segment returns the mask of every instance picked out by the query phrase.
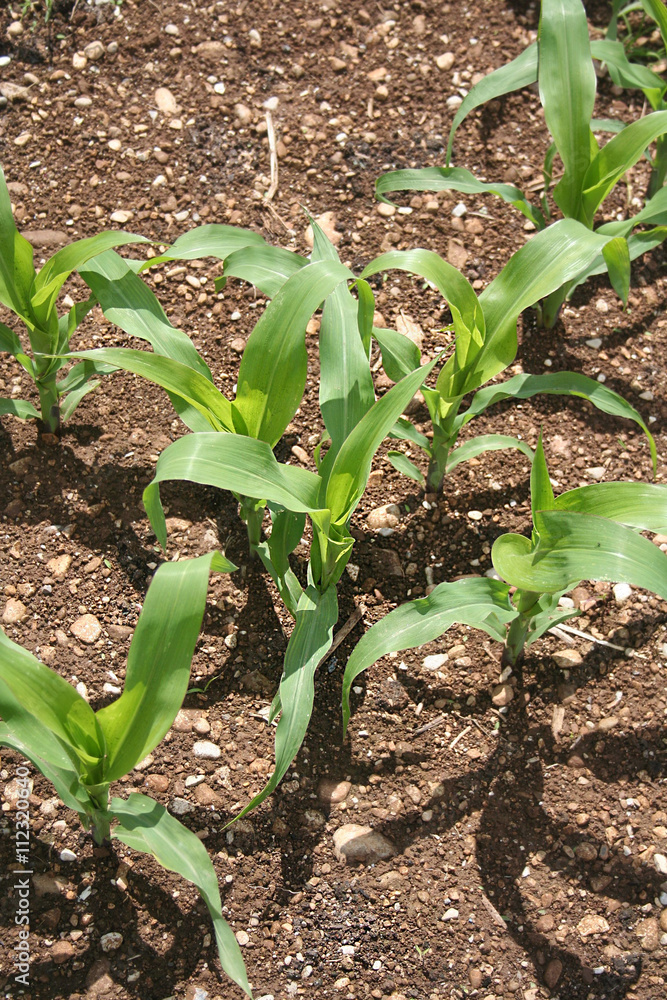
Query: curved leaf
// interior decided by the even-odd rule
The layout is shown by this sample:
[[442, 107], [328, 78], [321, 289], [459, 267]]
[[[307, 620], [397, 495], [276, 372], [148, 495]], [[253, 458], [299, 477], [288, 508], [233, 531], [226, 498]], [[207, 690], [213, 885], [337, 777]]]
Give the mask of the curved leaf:
[[166, 527], [159, 497], [159, 483], [168, 480], [184, 480], [232, 491], [246, 497], [261, 499], [280, 505], [293, 512], [311, 512], [319, 507], [320, 478], [315, 474], [299, 467], [279, 464], [268, 443], [240, 435], [209, 432], [189, 435], [175, 441], [162, 452], [156, 466], [155, 477], [143, 493], [144, 505], [154, 530], [162, 546], [166, 549]]
[[395, 451], [388, 451], [387, 457], [392, 466], [400, 473], [417, 482], [422, 486], [426, 483], [426, 478], [424, 474], [406, 455], [401, 452]]
[[511, 605], [507, 583], [487, 578], [465, 578], [454, 582], [438, 584], [428, 596], [400, 606], [372, 626], [363, 636], [348, 659], [343, 680], [343, 723], [345, 732], [350, 718], [349, 696], [352, 684], [357, 676], [384, 655], [419, 646], [436, 639], [456, 622], [485, 630], [492, 638], [502, 642], [505, 638], [505, 625], [517, 617], [518, 613]]
[[302, 400], [306, 379], [308, 358], [305, 343], [305, 329], [313, 313], [338, 284], [354, 277], [350, 271], [337, 261], [313, 262], [292, 275], [269, 304], [249, 337], [240, 365], [236, 399], [232, 406], [236, 431], [266, 441], [275, 447]]
[[619, 522], [639, 530], [660, 533], [667, 532], [667, 486], [637, 482], [610, 482], [593, 484], [568, 491], [560, 495], [554, 502], [555, 509], [566, 510], [592, 514]]
[[245, 815], [259, 804], [276, 788], [302, 744], [311, 716], [314, 697], [314, 675], [318, 665], [331, 647], [334, 626], [338, 618], [338, 605], [335, 586], [330, 586], [322, 594], [310, 585], [301, 595], [297, 608], [295, 625], [286, 651], [279, 693], [282, 713], [276, 732], [276, 759], [274, 772], [264, 789], [245, 806], [236, 819]]
[[139, 793], [132, 793], [127, 800], [116, 798], [111, 799], [110, 811], [120, 822], [112, 831], [112, 836], [133, 849], [153, 855], [163, 868], [181, 875], [199, 889], [213, 921], [218, 952], [223, 970], [252, 1000], [252, 993], [240, 949], [233, 933], [222, 916], [222, 907], [217, 877], [205, 847], [196, 835], [168, 813], [159, 803]]
[[216, 282], [216, 291], [220, 291], [230, 276], [249, 282], [257, 287], [267, 298], [273, 298], [288, 279], [308, 264], [308, 261], [291, 251], [266, 245], [261, 246], [253, 245], [235, 251], [225, 258], [224, 264], [223, 277]]
[[545, 221], [540, 210], [528, 202], [524, 194], [515, 186], [498, 182], [486, 182], [480, 180], [466, 168], [452, 167], [429, 167], [418, 169], [404, 169], [383, 174], [376, 182], [376, 195], [381, 201], [388, 202], [385, 193], [404, 190], [419, 191], [443, 191], [452, 190], [463, 193], [478, 194], [494, 194], [515, 208], [541, 229], [545, 227]]
[[450, 452], [447, 460], [446, 469], [447, 474], [462, 462], [467, 461], [485, 452], [508, 449], [515, 449], [520, 451], [532, 462], [534, 454], [526, 442], [511, 436], [496, 434], [481, 435], [464, 442]]
[[123, 693], [113, 703], [97, 711], [97, 719], [105, 736], [107, 751], [103, 779], [111, 783], [127, 774], [158, 745], [171, 726], [187, 692], [191, 662], [204, 613], [210, 571], [230, 572], [237, 568], [216, 551], [203, 556], [160, 565], [147, 592], [129, 650]]
[[497, 572], [512, 586], [539, 593], [552, 593], [570, 589], [583, 579], [622, 582], [648, 590], [667, 600], [667, 559], [658, 547], [629, 528], [614, 521], [584, 513], [561, 510], [538, 512], [534, 523], [540, 540], [534, 547], [529, 539], [519, 535], [507, 534], [497, 539], [492, 548], [492, 561]]
[[597, 409], [610, 415], [632, 420], [639, 425], [646, 435], [649, 443], [654, 470], [657, 466], [657, 454], [654, 439], [640, 415], [623, 397], [594, 380], [580, 374], [571, 372], [557, 372], [543, 375], [535, 375], [523, 374], [515, 376], [503, 383], [485, 387], [475, 394], [469, 408], [458, 417], [458, 425], [461, 426], [486, 410], [489, 406], [506, 399], [526, 399], [541, 393], [581, 397], [592, 403]]
[[24, 420], [41, 418], [40, 412], [29, 402], [24, 400], [0, 398], [0, 415], [12, 415]]

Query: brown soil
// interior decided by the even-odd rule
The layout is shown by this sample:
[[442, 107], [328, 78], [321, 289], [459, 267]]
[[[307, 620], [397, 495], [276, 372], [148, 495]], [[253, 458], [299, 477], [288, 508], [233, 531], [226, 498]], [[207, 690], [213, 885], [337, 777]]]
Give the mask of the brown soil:
[[[148, 762], [121, 782], [118, 794], [145, 789], [163, 803], [190, 802], [184, 822], [202, 836], [220, 878], [226, 917], [247, 942], [242, 948], [256, 996], [510, 1000], [616, 998], [659, 1000], [667, 977], [664, 881], [652, 856], [667, 853], [666, 739], [667, 604], [638, 591], [621, 607], [608, 586], [585, 585], [574, 597], [588, 609], [575, 625], [620, 649], [577, 639], [570, 670], [551, 659], [564, 642], [548, 635], [529, 650], [513, 702], [501, 712], [490, 701], [499, 670], [499, 652], [468, 629], [453, 630], [435, 644], [380, 662], [359, 680], [348, 739], [341, 740], [341, 669], [363, 626], [357, 626], [318, 675], [315, 712], [305, 745], [277, 793], [247, 819], [223, 829], [271, 770], [273, 733], [258, 713], [272, 699], [290, 626], [276, 593], [245, 555], [243, 528], [228, 496], [178, 485], [163, 491], [172, 521], [170, 556], [199, 554], [219, 544], [243, 569], [214, 581], [193, 668], [194, 685], [181, 720]], [[59, 2], [48, 30], [37, 11], [17, 37], [5, 35], [21, 3], [0, 12], [0, 54], [12, 55], [1, 79], [29, 87], [28, 99], [0, 108], [0, 154], [21, 228], [48, 242], [95, 234], [120, 210], [133, 213], [124, 227], [168, 243], [194, 223], [230, 220], [304, 253], [305, 215], [333, 211], [342, 259], [357, 269], [383, 249], [424, 245], [446, 255], [481, 289], [528, 236], [518, 215], [494, 199], [405, 197], [413, 212], [383, 217], [373, 200], [373, 180], [391, 166], [442, 164], [452, 110], [446, 98], [523, 49], [536, 27], [536, 4], [473, 1], [379, 4], [306, 0], [294, 5], [123, 0], [122, 5]], [[0, 579], [5, 596], [24, 600], [29, 614], [5, 631], [75, 683], [82, 682], [95, 709], [114, 695], [143, 594], [160, 555], [140, 502], [158, 453], [183, 431], [161, 392], [131, 376], [115, 375], [82, 403], [55, 449], [39, 442], [35, 427], [2, 417]], [[31, 974], [28, 991], [14, 984], [15, 908], [11, 787], [20, 758], [4, 751], [0, 775], [6, 788], [0, 840], [7, 890], [0, 902], [0, 981], [9, 997], [225, 1000], [242, 996], [220, 972], [206, 909], [192, 887], [125, 847], [97, 850], [37, 773], [32, 802]], [[366, 625], [430, 583], [489, 568], [489, 546], [501, 531], [528, 526], [528, 470], [524, 459], [501, 453], [458, 467], [439, 496], [425, 495], [378, 456], [374, 480], [354, 519], [356, 583], [347, 574], [341, 586], [341, 623], [362, 603]], [[606, 381], [652, 418], [664, 477], [665, 254], [659, 250], [635, 265], [627, 315], [601, 278], [581, 289], [551, 335], [538, 334], [527, 314], [515, 371], [578, 370]], [[647, 444], [633, 426], [594, 414], [585, 403], [550, 399], [492, 410], [475, 431], [512, 429], [534, 444], [543, 426], [548, 460], [560, 491], [591, 480], [589, 469], [603, 466], [605, 479], [651, 477]], [[231, 282], [221, 299], [211, 292], [217, 266], [206, 261], [150, 278], [173, 322], [189, 332], [223, 388], [231, 390], [239, 358], [229, 344], [249, 332], [262, 306], [252, 289]], [[536, 96], [523, 92], [474, 115], [459, 134], [456, 160], [490, 179], [538, 179], [547, 138]], [[435, 295], [392, 275], [377, 294], [389, 325], [401, 311], [423, 326], [426, 355], [437, 350], [447, 314]], [[367, 867], [347, 868], [334, 858], [332, 832], [349, 822], [372, 825], [396, 844], [396, 857]], [[319, 432], [315, 389], [312, 383], [279, 457]], [[269, 158], [263, 102], [272, 97], [279, 146], [279, 190], [268, 206]], [[391, 538], [376, 536], [364, 520], [371, 508], [393, 501], [402, 506], [402, 523]], [[599, 112], [631, 120], [642, 108], [632, 95], [615, 96], [602, 80]], [[79, 347], [125, 342], [98, 313], [76, 336]], [[69, 628], [84, 613], [96, 614], [105, 629], [94, 645], [78, 644]], [[225, 762], [195, 761], [191, 747], [207, 727]], [[645, 167], [637, 167], [608, 208], [613, 213], [645, 185]], [[351, 784], [342, 804], [322, 801], [324, 778]], [[157, 87], [169, 87], [181, 109], [166, 115], [156, 109]], [[23, 383], [6, 358], [0, 364], [2, 396]], [[75, 55], [97, 40], [106, 54], [75, 69]], [[62, 554], [73, 560], [62, 580], [46, 564]], [[592, 24], [603, 26], [608, 4], [588, 4]], [[121, 931], [122, 946], [105, 954], [100, 938]], [[440, 72], [434, 60], [446, 51], [454, 54], [453, 68]], [[448, 653], [436, 671], [423, 665], [426, 655]], [[451, 214], [459, 199], [468, 207], [462, 220]], [[196, 46], [218, 40], [213, 54]]]

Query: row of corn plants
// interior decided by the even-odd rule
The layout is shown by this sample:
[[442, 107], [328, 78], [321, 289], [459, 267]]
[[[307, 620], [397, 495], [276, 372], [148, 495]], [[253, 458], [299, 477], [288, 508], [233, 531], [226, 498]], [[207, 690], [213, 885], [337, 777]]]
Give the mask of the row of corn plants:
[[[0, 325], [0, 350], [12, 355], [34, 382], [36, 400], [0, 399], [0, 413], [38, 421], [41, 433], [56, 441], [82, 398], [119, 370], [130, 371], [164, 388], [188, 432], [164, 450], [142, 499], [162, 549], [169, 544], [159, 485], [179, 479], [231, 492], [247, 529], [249, 551], [262, 562], [294, 622], [271, 712], [275, 727], [275, 768], [266, 785], [238, 815], [257, 807], [278, 785], [303, 742], [313, 708], [316, 670], [330, 649], [338, 616], [338, 586], [354, 547], [351, 520], [367, 486], [373, 460], [385, 440], [406, 440], [424, 453], [426, 472], [399, 450], [388, 451], [395, 469], [430, 489], [446, 488], [446, 476], [459, 464], [493, 449], [518, 448], [531, 464], [532, 536], [504, 535], [492, 547], [495, 576], [440, 584], [428, 596], [398, 608], [367, 631], [348, 660], [343, 683], [343, 717], [347, 728], [351, 683], [383, 654], [431, 642], [456, 622], [482, 629], [503, 645], [503, 669], [516, 668], [524, 648], [574, 612], [559, 605], [560, 598], [583, 577], [628, 582], [667, 598], [667, 566], [663, 554], [639, 532], [667, 530], [667, 487], [637, 483], [602, 483], [553, 497], [541, 440], [535, 452], [511, 435], [489, 434], [458, 441], [462, 427], [500, 401], [527, 399], [541, 393], [582, 398], [610, 416], [632, 420], [644, 433], [656, 469], [655, 443], [641, 416], [622, 396], [577, 372], [562, 372], [498, 379], [517, 357], [517, 317], [532, 305], [551, 326], [564, 299], [588, 276], [605, 271], [625, 302], [628, 293], [631, 261], [667, 235], [662, 138], [667, 132], [663, 81], [645, 67], [631, 62], [616, 35], [622, 5], [616, 4], [607, 40], [591, 42], [581, 0], [543, 0], [538, 43], [472, 88], [454, 120], [450, 140], [467, 114], [482, 103], [536, 81], [553, 141], [545, 163], [545, 194], [540, 206], [532, 206], [515, 187], [484, 183], [462, 168], [448, 166], [390, 173], [377, 182], [378, 195], [410, 188], [496, 194], [517, 207], [539, 230], [478, 296], [464, 276], [432, 250], [391, 251], [353, 275], [317, 224], [310, 258], [273, 246], [251, 231], [215, 224], [195, 228], [148, 262], [124, 258], [117, 248], [149, 241], [130, 233], [105, 233], [72, 243], [35, 270], [32, 248], [14, 225], [9, 195], [0, 170], [0, 300], [17, 322]], [[125, 689], [116, 702], [96, 712], [54, 671], [0, 633], [0, 742], [21, 752], [47, 777], [98, 843], [113, 836], [197, 884], [212, 914], [222, 969], [252, 996], [239, 948], [223, 917], [215, 873], [201, 841], [147, 796], [110, 797], [110, 784], [129, 772], [166, 734], [186, 693], [193, 650], [204, 612], [209, 572], [236, 569], [219, 553], [160, 566], [148, 591], [128, 657]], [[222, 393], [186, 333], [173, 327], [141, 273], [164, 262], [209, 259], [220, 261], [219, 291], [230, 278], [251, 283], [269, 300], [242, 353], [234, 399]], [[369, 279], [396, 268], [437, 289], [452, 314], [453, 349], [426, 360], [408, 336], [372, 325], [376, 304]], [[309, 371], [305, 327], [319, 309], [319, 405], [324, 433], [313, 454], [315, 471], [279, 462], [273, 453], [303, 399]], [[644, 90], [654, 112], [622, 129], [592, 119], [596, 77], [592, 59], [604, 60], [614, 81]], [[644, 155], [657, 139], [647, 204], [631, 221], [594, 225], [594, 215], [627, 169]], [[73, 335], [94, 305], [118, 328], [149, 346], [77, 351]], [[403, 414], [417, 391], [423, 394], [433, 433], [420, 432]], [[60, 291], [75, 271], [89, 289], [86, 297], [60, 314]], [[376, 344], [392, 388], [377, 398], [371, 363]], [[547, 190], [559, 161], [563, 170], [552, 200], [565, 218], [552, 222]], [[305, 567], [293, 558], [309, 519], [312, 539]], [[642, 2], [667, 37], [660, 3]], [[606, 130], [618, 133], [600, 149], [595, 133]], [[569, 79], [568, 101], [563, 100], [562, 78]]]

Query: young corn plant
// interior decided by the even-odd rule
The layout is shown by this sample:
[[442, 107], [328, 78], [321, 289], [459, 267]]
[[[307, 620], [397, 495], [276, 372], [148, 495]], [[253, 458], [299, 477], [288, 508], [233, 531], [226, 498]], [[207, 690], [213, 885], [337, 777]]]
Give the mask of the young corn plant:
[[500, 579], [470, 578], [438, 584], [428, 596], [400, 606], [371, 627], [360, 640], [347, 662], [343, 683], [343, 718], [345, 731], [350, 719], [350, 691], [355, 678], [384, 655], [419, 646], [435, 640], [456, 623], [478, 628], [503, 645], [502, 663], [508, 676], [521, 659], [524, 649], [542, 636], [548, 629], [580, 613], [572, 609], [559, 607], [560, 598], [584, 579], [625, 582], [667, 598], [667, 559], [656, 545], [640, 535], [639, 531], [662, 532], [667, 524], [667, 486], [627, 482], [600, 483], [575, 489], [554, 498], [540, 439], [531, 470], [531, 501], [533, 524], [531, 537], [510, 533], [497, 538], [491, 552], [493, 566]]
[[[409, 373], [376, 402], [369, 360], [374, 301], [366, 281], [357, 280], [357, 300], [346, 285], [355, 280], [321, 230], [314, 225], [314, 251], [309, 264], [297, 255], [267, 247], [247, 247], [225, 256], [224, 278], [234, 275], [251, 281], [272, 299], [249, 338], [241, 361], [235, 400], [228, 400], [201, 373], [174, 359], [127, 349], [103, 349], [78, 355], [88, 360], [128, 369], [151, 379], [186, 404], [199, 420], [194, 432], [173, 443], [160, 455], [154, 479], [144, 493], [144, 503], [161, 545], [167, 546], [166, 527], [158, 490], [164, 480], [184, 480], [228, 490], [235, 496], [248, 527], [250, 545], [273, 578], [295, 623], [287, 648], [279, 691], [273, 706], [274, 717], [281, 712], [276, 734], [276, 767], [268, 785], [243, 811], [253, 808], [276, 787], [302, 743], [313, 706], [315, 669], [330, 647], [338, 615], [337, 584], [351, 555], [353, 540], [348, 524], [367, 484], [374, 455], [436, 361]], [[326, 435], [316, 451], [317, 472], [279, 463], [272, 452], [303, 398], [307, 372], [305, 330], [309, 317], [322, 304], [319, 399]], [[187, 253], [220, 256], [215, 234], [207, 241], [195, 229], [167, 252], [172, 259]], [[305, 578], [299, 579], [288, 559], [302, 538], [307, 515], [312, 523], [313, 537]], [[262, 530], [267, 510], [272, 522], [267, 537]], [[130, 318], [125, 318], [126, 328], [132, 333]]]
[[[596, 92], [596, 76], [593, 57], [605, 61], [615, 79], [633, 86], [643, 85], [652, 91], [658, 78], [644, 67], [630, 65], [621, 43], [612, 39], [590, 42], [583, 0], [542, 0], [538, 41], [532, 44], [516, 59], [483, 78], [464, 99], [454, 119], [450, 133], [445, 167], [392, 171], [378, 179], [375, 192], [385, 202], [387, 193], [402, 190], [460, 191], [466, 193], [492, 193], [515, 207], [540, 230], [547, 228], [552, 218], [547, 200], [557, 154], [563, 170], [553, 190], [553, 201], [564, 217], [573, 219], [593, 231], [598, 210], [626, 172], [645, 154], [650, 144], [667, 134], [667, 110], [657, 110], [620, 129], [618, 123], [592, 119]], [[468, 169], [450, 166], [453, 140], [458, 126], [475, 107], [536, 82], [552, 142], [544, 160], [545, 191], [540, 206], [532, 204], [520, 189], [513, 185], [479, 181]], [[667, 191], [660, 186], [635, 217], [598, 226], [595, 232], [610, 237], [596, 260], [542, 299], [537, 312], [544, 327], [554, 326], [561, 306], [576, 287], [591, 275], [608, 272], [613, 287], [626, 304], [629, 289], [631, 261], [661, 243], [667, 234]], [[600, 149], [595, 131], [618, 132]], [[646, 0], [646, 5], [659, 14], [663, 5]], [[638, 225], [650, 225], [651, 229], [635, 232]]]
[[[532, 459], [532, 451], [524, 442], [502, 433], [477, 436], [456, 447], [461, 428], [492, 405], [505, 399], [526, 399], [540, 393], [583, 397], [603, 412], [635, 421], [647, 435], [655, 469], [655, 444], [641, 417], [624, 399], [596, 381], [577, 373], [562, 372], [539, 375], [522, 374], [496, 385], [486, 385], [513, 362], [517, 351], [517, 318], [523, 309], [552, 293], [603, 253], [611, 238], [593, 233], [575, 220], [561, 220], [536, 235], [513, 256], [495, 280], [477, 297], [469, 282], [458, 271], [431, 250], [393, 251], [380, 256], [363, 270], [362, 279], [392, 267], [423, 277], [439, 290], [449, 305], [455, 337], [455, 348], [438, 375], [434, 388], [421, 386], [433, 427], [432, 439], [421, 433], [403, 416], [392, 430], [392, 437], [406, 439], [425, 453], [429, 462], [426, 476], [403, 452], [391, 451], [388, 457], [396, 469], [434, 490], [440, 490], [444, 476], [462, 462], [489, 450], [516, 448]], [[407, 336], [391, 330], [373, 328], [372, 333], [380, 345], [385, 373], [395, 381], [420, 365], [420, 350]], [[475, 392], [467, 409], [461, 411], [464, 395]]]
[[[626, 65], [622, 60], [606, 59], [603, 51], [597, 55], [607, 63], [610, 75], [614, 83], [625, 88], [640, 89], [653, 111], [667, 111], [667, 84], [662, 77], [641, 63], [630, 62]], [[617, 47], [619, 43], [618, 32], [618, 19], [624, 20], [628, 40], [633, 37], [627, 16], [634, 11], [641, 10], [656, 23], [662, 39], [662, 51], [664, 55], [667, 44], [667, 9], [661, 0], [644, 0], [628, 4], [621, 0], [612, 0], [612, 17], [607, 31], [606, 38], [610, 44]], [[663, 186], [667, 175], [667, 136], [663, 135], [656, 139], [655, 153], [651, 159], [651, 173], [647, 194], [650, 200]], [[623, 47], [626, 53], [627, 42]], [[598, 44], [598, 51], [602, 47]]]
[[110, 785], [126, 775], [163, 740], [182, 704], [188, 685], [191, 661], [204, 612], [210, 571], [229, 572], [237, 568], [217, 552], [194, 559], [161, 565], [148, 590], [129, 650], [124, 690], [117, 700], [95, 712], [71, 685], [0, 631], [0, 744], [22, 753], [54, 786], [63, 803], [77, 812], [81, 821], [99, 845], [111, 838], [155, 857], [162, 866], [183, 876], [199, 889], [212, 917], [221, 964], [226, 973], [251, 997], [245, 968], [235, 936], [224, 920], [216, 874], [202, 842], [152, 798], [135, 792], [126, 799], [110, 796]]
[[0, 167], [0, 304], [10, 310], [22, 324], [24, 340], [4, 323], [0, 323], [0, 350], [12, 355], [33, 380], [39, 395], [39, 410], [29, 401], [12, 398], [0, 400], [0, 414], [11, 414], [23, 419], [37, 419], [44, 433], [60, 434], [61, 425], [72, 413], [83, 397], [100, 383], [96, 376], [105, 372], [108, 368], [91, 363], [76, 365], [62, 378], [62, 370], [65, 363], [61, 357], [67, 350], [71, 336], [96, 302], [94, 296], [77, 303], [59, 317], [57, 309], [58, 296], [65, 281], [91, 258], [112, 247], [148, 241], [143, 237], [122, 232], [108, 232], [74, 242], [54, 254], [38, 272], [34, 269], [32, 245], [17, 231], [12, 214], [10, 198], [3, 173]]

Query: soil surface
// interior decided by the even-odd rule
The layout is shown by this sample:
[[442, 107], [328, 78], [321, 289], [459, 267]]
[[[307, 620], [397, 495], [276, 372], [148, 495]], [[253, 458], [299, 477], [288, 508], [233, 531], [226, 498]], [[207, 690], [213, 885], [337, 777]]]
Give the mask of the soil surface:
[[[341, 627], [358, 607], [362, 618], [317, 675], [315, 712], [304, 747], [277, 792], [248, 818], [224, 828], [271, 772], [274, 734], [263, 715], [275, 691], [291, 624], [269, 580], [247, 559], [243, 528], [230, 497], [212, 489], [166, 486], [171, 558], [223, 548], [242, 570], [214, 578], [193, 668], [193, 691], [163, 744], [114, 791], [144, 790], [172, 809], [204, 842], [218, 872], [226, 917], [238, 936], [256, 997], [526, 1000], [659, 1000], [667, 979], [666, 603], [636, 590], [620, 601], [609, 584], [584, 583], [572, 596], [583, 616], [571, 624], [598, 640], [548, 635], [531, 647], [505, 708], [491, 701], [499, 676], [499, 650], [471, 629], [453, 629], [435, 643], [379, 662], [356, 682], [350, 734], [342, 741], [340, 693], [344, 662], [366, 626], [433, 584], [490, 568], [490, 545], [501, 532], [529, 527], [528, 464], [521, 456], [498, 452], [457, 467], [438, 496], [393, 472], [383, 450], [352, 525], [357, 542], [340, 590]], [[19, 226], [46, 256], [62, 243], [115, 226], [166, 244], [195, 224], [216, 221], [250, 227], [283, 246], [307, 253], [305, 210], [327, 223], [344, 261], [357, 270], [384, 249], [423, 246], [439, 251], [481, 290], [530, 235], [523, 218], [492, 197], [406, 195], [394, 213], [375, 203], [373, 182], [387, 168], [441, 164], [457, 100], [478, 76], [516, 56], [535, 35], [537, 5], [507, 0], [379, 4], [306, 0], [277, 7], [269, 2], [54, 2], [54, 19], [45, 27], [41, 3], [21, 21], [19, 0], [0, 11], [0, 84], [17, 85], [0, 110], [0, 154]], [[161, 558], [140, 500], [161, 449], [184, 432], [162, 391], [128, 375], [114, 374], [81, 403], [56, 447], [39, 441], [34, 425], [0, 419], [0, 603], [6, 633], [83, 689], [95, 709], [117, 696], [129, 642], [150, 577]], [[14, 814], [20, 757], [3, 750], [1, 847], [6, 890], [0, 901], [0, 981], [7, 997], [235, 1000], [243, 995], [221, 974], [207, 912], [193, 887], [122, 845], [97, 850], [39, 773], [31, 773], [31, 969], [28, 989], [15, 983]], [[633, 288], [626, 314], [602, 277], [580, 289], [551, 333], [538, 332], [531, 312], [520, 322], [520, 353], [509, 373], [572, 369], [606, 381], [650, 418], [664, 481], [666, 316], [663, 250], [633, 265]], [[600, 416], [587, 403], [550, 398], [492, 409], [474, 433], [507, 430], [535, 445], [540, 426], [557, 491], [601, 479], [651, 479], [649, 448], [635, 424]], [[231, 393], [242, 347], [265, 301], [235, 280], [215, 295], [216, 261], [159, 268], [149, 279], [174, 324], [188, 332], [223, 390]], [[455, 162], [485, 177], [538, 187], [548, 138], [537, 96], [527, 90], [473, 114], [458, 133]], [[448, 312], [436, 293], [392, 273], [375, 294], [386, 324], [419, 323], [426, 358], [441, 348]], [[368, 825], [392, 841], [394, 855], [347, 867], [334, 854], [334, 831], [349, 823]], [[306, 398], [277, 453], [282, 460], [309, 462], [320, 431], [314, 366]], [[632, 121], [642, 110], [641, 101], [600, 79], [598, 114]], [[96, 310], [76, 335], [76, 347], [128, 343]], [[637, 166], [604, 207], [610, 219], [645, 191], [646, 165]], [[378, 535], [366, 520], [370, 511], [387, 502], [399, 505], [401, 518], [392, 536]], [[26, 396], [31, 390], [5, 354], [0, 362], [0, 394]], [[267, 107], [277, 136], [278, 188], [271, 202]], [[218, 760], [196, 759], [193, 745], [204, 738], [221, 748]], [[603, 29], [610, 5], [587, 4], [592, 28]], [[101, 628], [83, 641], [76, 622], [92, 614]], [[377, 368], [378, 392], [389, 383]]]

